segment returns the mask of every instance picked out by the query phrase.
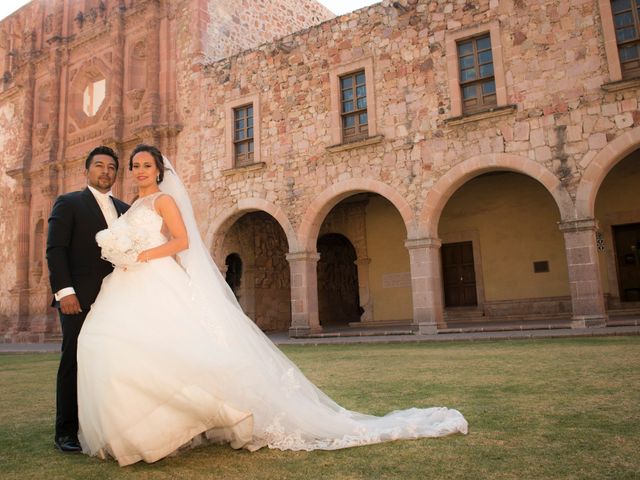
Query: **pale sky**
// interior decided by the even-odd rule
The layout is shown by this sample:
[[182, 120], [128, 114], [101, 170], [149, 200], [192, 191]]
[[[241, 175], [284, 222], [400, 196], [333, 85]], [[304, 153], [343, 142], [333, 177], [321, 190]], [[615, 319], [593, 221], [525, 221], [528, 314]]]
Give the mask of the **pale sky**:
[[[337, 15], [341, 15], [381, 1], [382, 0], [317, 0]], [[0, 0], [0, 20], [17, 10], [22, 6], [28, 3], [31, 0]]]

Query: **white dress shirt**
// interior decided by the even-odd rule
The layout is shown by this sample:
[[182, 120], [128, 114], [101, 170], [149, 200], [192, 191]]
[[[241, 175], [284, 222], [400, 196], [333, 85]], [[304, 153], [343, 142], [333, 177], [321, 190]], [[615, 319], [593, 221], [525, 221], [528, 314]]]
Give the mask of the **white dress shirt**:
[[[114, 204], [111, 198], [112, 192], [103, 193], [88, 185], [88, 188], [94, 196], [109, 227], [113, 221], [118, 218], [118, 214]], [[62, 298], [75, 293], [74, 287], [66, 287], [54, 293], [55, 300], [59, 302]]]

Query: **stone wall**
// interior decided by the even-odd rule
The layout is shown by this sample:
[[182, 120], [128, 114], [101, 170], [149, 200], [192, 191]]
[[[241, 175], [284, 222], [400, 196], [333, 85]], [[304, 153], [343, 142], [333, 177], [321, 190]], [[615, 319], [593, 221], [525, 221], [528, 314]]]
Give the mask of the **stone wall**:
[[334, 17], [330, 11], [316, 1], [310, 0], [242, 0], [231, 2], [212, 1], [207, 2], [209, 19], [208, 26], [208, 39], [204, 46], [206, 57], [212, 61], [232, 56], [240, 52], [317, 24]]
[[[112, 144], [125, 158], [138, 141], [154, 143], [173, 158], [190, 191], [205, 239], [214, 251], [233, 221], [249, 210], [266, 210], [282, 227], [288, 244], [290, 267], [305, 281], [292, 286], [293, 323], [307, 322], [318, 302], [314, 296], [315, 248], [322, 222], [334, 206], [353, 194], [372, 191], [391, 202], [404, 220], [408, 242], [414, 323], [439, 316], [438, 219], [450, 196], [470, 179], [490, 170], [509, 170], [533, 177], [549, 192], [557, 206], [563, 235], [574, 318], [603, 318], [594, 214], [595, 197], [602, 180], [616, 163], [640, 147], [639, 81], [622, 79], [608, 0], [560, 1], [481, 0], [463, 3], [420, 0], [388, 1], [309, 27], [317, 19], [326, 19], [321, 9], [309, 15], [312, 2], [272, 1], [257, 9], [239, 9], [236, 17], [227, 15], [223, 2], [196, 0], [164, 1], [104, 2], [60, 0], [33, 3], [0, 24], [0, 60], [10, 71], [0, 96], [0, 112], [20, 96], [19, 117], [21, 138], [12, 175], [20, 198], [29, 202], [16, 204], [14, 225], [15, 265], [2, 281], [21, 285], [14, 308], [22, 317], [47, 310], [43, 302], [29, 302], [29, 297], [46, 299], [44, 287], [29, 291], [36, 225], [57, 194], [83, 186], [82, 158], [95, 143]], [[470, 115], [462, 112], [455, 42], [479, 34], [490, 34], [496, 85], [497, 108]], [[369, 138], [343, 144], [340, 126], [339, 75], [365, 70], [369, 119]], [[231, 142], [233, 107], [253, 102], [255, 113], [255, 164], [235, 169]], [[91, 121], [82, 116], [79, 101], [87, 82], [102, 75], [108, 80], [106, 101]], [[216, 61], [207, 61], [244, 46], [239, 39], [260, 43], [270, 39], [263, 35], [241, 37], [259, 22], [277, 39]], [[136, 191], [125, 174], [115, 192], [129, 201]], [[225, 39], [215, 38], [228, 26]]]
[[[0, 234], [4, 251], [0, 251], [5, 267], [0, 275], [0, 315], [12, 320], [0, 322], [0, 335], [28, 341], [30, 333], [53, 334], [59, 329], [54, 312], [48, 306], [51, 294], [40, 245], [46, 237], [46, 221], [56, 195], [85, 187], [84, 158], [97, 144], [108, 144], [119, 153], [123, 167], [114, 189], [115, 195], [129, 202], [135, 197], [136, 190], [126, 168], [129, 154], [138, 142], [155, 144], [174, 161], [192, 192], [197, 207], [207, 200], [207, 192], [199, 192], [198, 180], [201, 169], [199, 146], [202, 142], [200, 121], [206, 92], [200, 88], [201, 64], [210, 54], [229, 55], [242, 47], [249, 48], [331, 17], [330, 13], [313, 1], [272, 0], [236, 10], [231, 16], [221, 14], [233, 3], [216, 0], [132, 0], [57, 0], [49, 2], [34, 1], [0, 22], [0, 153], [0, 196], [4, 204], [10, 200], [16, 208], [3, 210]], [[87, 92], [102, 82], [104, 97], [87, 107]], [[243, 37], [241, 33], [248, 30], [253, 33]]]
[[[565, 241], [574, 229], [592, 228], [593, 206], [588, 198], [599, 185], [592, 176], [602, 176], [638, 142], [640, 119], [637, 100], [640, 83], [622, 82], [610, 68], [610, 51], [602, 47], [609, 42], [601, 14], [607, 2], [590, 1], [571, 3], [550, 0], [530, 2], [488, 0], [469, 3], [413, 1], [384, 2], [204, 67], [202, 82], [207, 108], [202, 117], [201, 171], [199, 184], [214, 200], [200, 205], [201, 219], [210, 226], [206, 237], [213, 242], [217, 227], [230, 210], [237, 210], [245, 202], [266, 204], [283, 217], [283, 228], [292, 228], [298, 251], [313, 252], [322, 219], [343, 197], [369, 190], [387, 197], [402, 214], [409, 239], [438, 238], [438, 219], [449, 197], [469, 179], [489, 170], [511, 170], [535, 178], [551, 193], [562, 221], [584, 220], [588, 223], [566, 224]], [[491, 38], [498, 103], [496, 108], [472, 115], [461, 112], [456, 41], [486, 32]], [[370, 136], [362, 142], [342, 144], [337, 86], [339, 75], [362, 69], [366, 72]], [[256, 125], [256, 164], [242, 168], [233, 168], [230, 117], [235, 106], [253, 102]], [[568, 257], [569, 281], [576, 302], [578, 284], [593, 276], [597, 261], [590, 249], [588, 268], [573, 253]], [[587, 281], [585, 295], [600, 295], [593, 279]], [[593, 248], [582, 243], [595, 232], [576, 234], [581, 248]], [[584, 304], [586, 310], [601, 308], [591, 301]]]
[[[285, 207], [294, 226], [298, 225], [308, 202], [330, 185], [350, 179], [362, 178], [379, 180], [399, 192], [417, 215], [421, 212], [429, 189], [456, 164], [486, 155], [509, 154], [535, 162], [559, 180], [563, 191], [574, 196], [582, 172], [607, 141], [636, 126], [637, 89], [607, 94], [600, 86], [608, 80], [596, 3], [537, 2], [533, 5], [495, 0], [456, 5], [449, 2], [411, 2], [398, 9], [386, 2], [333, 20], [285, 39], [293, 47], [283, 51], [275, 42], [210, 65], [204, 74], [203, 89], [207, 92], [208, 112], [201, 120], [208, 140], [202, 151], [203, 179], [216, 200], [209, 210], [209, 219], [249, 193]], [[451, 90], [458, 88], [448, 73], [447, 35], [484, 25], [488, 31], [494, 23], [499, 25], [494, 51], [501, 50], [501, 62], [506, 90], [505, 110], [488, 119], [481, 116], [452, 122]], [[369, 90], [371, 115], [377, 119], [377, 134], [383, 137], [379, 143], [336, 152], [326, 149], [334, 144], [331, 133], [336, 106], [332, 104], [330, 86], [333, 68], [371, 60], [373, 79]], [[259, 97], [262, 170], [225, 172], [229, 167], [225, 104], [252, 95]]]
[[277, 222], [266, 213], [258, 212], [245, 215], [235, 222], [225, 237], [223, 248], [224, 258], [233, 253], [239, 254], [242, 264], [242, 272], [240, 284], [236, 294], [244, 311], [262, 329], [268, 331], [286, 330], [289, 326], [290, 310], [290, 283], [289, 268], [285, 256], [288, 250], [286, 238]]

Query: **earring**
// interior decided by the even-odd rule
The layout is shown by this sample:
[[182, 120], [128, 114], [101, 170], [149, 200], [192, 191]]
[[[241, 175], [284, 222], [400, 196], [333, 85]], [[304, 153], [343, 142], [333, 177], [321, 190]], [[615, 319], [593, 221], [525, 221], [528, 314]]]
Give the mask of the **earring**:
[[160, 183], [160, 177], [159, 174], [156, 178], [156, 183]]

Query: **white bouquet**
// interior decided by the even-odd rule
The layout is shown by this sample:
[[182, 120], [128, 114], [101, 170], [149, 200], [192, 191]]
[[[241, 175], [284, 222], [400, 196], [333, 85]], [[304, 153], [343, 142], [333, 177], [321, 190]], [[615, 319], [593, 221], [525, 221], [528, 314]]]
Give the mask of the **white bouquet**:
[[110, 262], [117, 267], [124, 267], [131, 266], [137, 263], [138, 254], [144, 249], [144, 240], [143, 232], [139, 229], [132, 228], [128, 223], [115, 221], [110, 228], [100, 231], [96, 235], [96, 240], [101, 249], [101, 257]]

